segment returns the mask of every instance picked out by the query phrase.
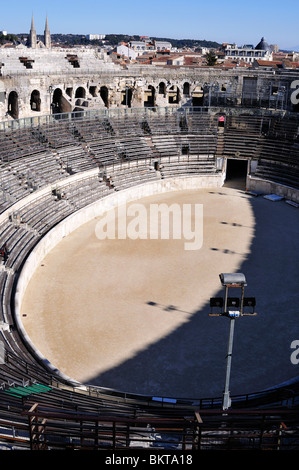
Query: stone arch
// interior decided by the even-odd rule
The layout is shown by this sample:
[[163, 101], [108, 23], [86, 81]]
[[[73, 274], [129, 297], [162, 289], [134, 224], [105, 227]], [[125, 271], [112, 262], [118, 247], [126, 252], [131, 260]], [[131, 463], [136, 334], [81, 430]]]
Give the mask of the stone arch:
[[97, 94], [98, 92], [97, 86], [95, 85], [90, 85], [89, 88], [89, 93], [93, 98], [94, 96], [94, 98], [98, 96]]
[[69, 96], [72, 100], [73, 92], [73, 88], [71, 87], [66, 87], [66, 90], [65, 91], [67, 96]]
[[155, 107], [155, 93], [156, 91], [153, 85], [148, 85], [147, 89], [144, 90], [144, 107]]
[[30, 107], [32, 111], [40, 112], [41, 108], [41, 103], [40, 92], [36, 89], [32, 91], [30, 99]]
[[197, 85], [192, 92], [192, 106], [196, 107], [197, 106], [203, 106], [204, 96], [204, 91], [202, 86], [198, 85]]
[[16, 91], [12, 91], [9, 93], [8, 100], [8, 109], [7, 111], [10, 116], [15, 119], [18, 119], [19, 117], [19, 111], [18, 94]]
[[105, 86], [101, 86], [100, 89], [100, 96], [102, 99], [106, 108], [109, 108], [109, 92], [107, 87]]
[[84, 98], [85, 100], [86, 96], [86, 91], [84, 87], [80, 86], [76, 89], [75, 96], [75, 98]]
[[188, 96], [190, 95], [190, 83], [188, 82], [184, 82], [183, 85], [183, 95]]
[[129, 108], [131, 108], [131, 105], [133, 92], [132, 88], [128, 86], [126, 86], [121, 92], [121, 105], [125, 105]]
[[63, 95], [63, 93], [61, 89], [60, 88], [56, 88], [53, 93], [52, 103], [51, 104], [52, 112], [53, 114], [57, 114], [71, 111], [71, 107]]
[[162, 81], [162, 82], [159, 83], [158, 88], [158, 93], [160, 94], [164, 94], [162, 95], [166, 96], [166, 83]]
[[171, 104], [178, 104], [180, 101], [180, 90], [178, 86], [174, 85], [173, 85], [169, 88], [168, 93], [168, 103]]

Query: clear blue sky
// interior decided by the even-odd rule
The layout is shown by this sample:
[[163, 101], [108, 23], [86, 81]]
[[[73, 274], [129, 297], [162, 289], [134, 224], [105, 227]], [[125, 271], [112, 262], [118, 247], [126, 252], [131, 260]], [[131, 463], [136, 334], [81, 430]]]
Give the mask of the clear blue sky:
[[211, 1], [193, 0], [154, 0], [142, 1], [132, 0], [128, 1], [120, 0], [109, 1], [95, 0], [51, 0], [47, 1], [35, 0], [0, 0], [0, 30], [6, 30], [12, 33], [26, 33], [30, 31], [31, 17], [33, 13], [36, 30], [38, 34], [43, 34], [46, 15], [48, 15], [49, 26], [51, 33], [61, 33], [84, 34], [92, 33], [111, 34], [118, 34], [122, 33], [160, 37], [214, 40], [218, 42], [235, 42], [239, 45], [246, 44], [257, 44], [263, 35], [270, 44], [277, 44], [282, 48], [292, 48], [299, 45], [299, 0], [270, 1], [256, 0], [223, 1], [215, 0]]

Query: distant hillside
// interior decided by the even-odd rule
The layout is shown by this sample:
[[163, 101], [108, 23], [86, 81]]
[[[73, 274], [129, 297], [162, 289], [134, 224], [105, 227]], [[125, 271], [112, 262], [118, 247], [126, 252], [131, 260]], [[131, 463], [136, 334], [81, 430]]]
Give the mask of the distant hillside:
[[[164, 38], [152, 37], [151, 39], [163, 41], [169, 41], [174, 47], [181, 48], [186, 47], [191, 48], [202, 47], [217, 48], [221, 45], [214, 41], [201, 40], [183, 39]], [[71, 45], [78, 44], [85, 45], [89, 44], [102, 45], [102, 40], [89, 41], [84, 35], [68, 34], [51, 34], [52, 42], [57, 42], [62, 43], [66, 45]], [[120, 42], [137, 41], [141, 39], [139, 35], [113, 34], [107, 34], [104, 41], [112, 46], [116, 46]], [[39, 38], [42, 39], [42, 36]]]
[[191, 48], [198, 47], [202, 47], [213, 48], [217, 49], [221, 44], [218, 43], [214, 41], [202, 40], [182, 39], [161, 38], [160, 38], [154, 37], [156, 38], [151, 38], [160, 41], [169, 41], [172, 45], [174, 47], [180, 48], [187, 47]]

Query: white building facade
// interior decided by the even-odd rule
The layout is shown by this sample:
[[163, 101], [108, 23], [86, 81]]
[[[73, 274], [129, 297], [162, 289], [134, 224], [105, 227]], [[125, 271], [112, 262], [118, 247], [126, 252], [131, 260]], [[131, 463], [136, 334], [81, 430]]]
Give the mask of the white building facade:
[[252, 63], [256, 60], [260, 60], [273, 61], [273, 52], [270, 47], [267, 43], [263, 37], [256, 47], [248, 45], [244, 46], [241, 48], [235, 45], [227, 45], [225, 49], [225, 60], [234, 60], [243, 61], [248, 63]]

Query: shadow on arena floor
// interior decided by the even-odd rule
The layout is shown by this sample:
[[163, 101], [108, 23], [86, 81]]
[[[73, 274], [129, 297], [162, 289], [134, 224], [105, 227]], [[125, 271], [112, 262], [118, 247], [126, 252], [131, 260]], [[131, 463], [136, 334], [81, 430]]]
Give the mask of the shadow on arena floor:
[[[239, 270], [245, 274], [247, 281], [246, 296], [255, 296], [257, 301], [257, 316], [240, 318], [236, 320], [233, 350], [230, 395], [257, 392], [289, 380], [298, 375], [298, 367], [291, 362], [291, 342], [299, 338], [297, 298], [298, 294], [298, 254], [297, 247], [299, 231], [298, 212], [284, 201], [272, 202], [261, 197], [247, 196], [250, 200], [256, 222], [250, 255], [244, 261]], [[210, 308], [208, 299], [203, 309], [190, 313], [189, 321], [178, 327], [175, 331], [148, 347], [120, 365], [90, 379], [88, 383], [127, 392], [178, 398], [192, 398], [217, 397], [222, 395], [224, 386], [229, 320], [224, 317], [209, 317]], [[179, 315], [180, 305], [161, 305], [153, 298], [144, 298], [144, 303], [160, 311], [162, 316], [165, 309], [172, 310], [174, 315]], [[239, 229], [238, 224], [231, 224], [232, 234]], [[217, 296], [223, 296], [224, 292], [220, 284]], [[241, 190], [243, 183], [234, 182]], [[221, 193], [221, 189], [216, 189], [212, 191]], [[231, 250], [227, 250], [227, 256], [231, 255]], [[238, 196], [245, 197], [244, 193]]]

